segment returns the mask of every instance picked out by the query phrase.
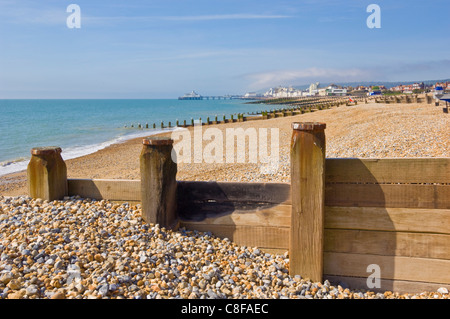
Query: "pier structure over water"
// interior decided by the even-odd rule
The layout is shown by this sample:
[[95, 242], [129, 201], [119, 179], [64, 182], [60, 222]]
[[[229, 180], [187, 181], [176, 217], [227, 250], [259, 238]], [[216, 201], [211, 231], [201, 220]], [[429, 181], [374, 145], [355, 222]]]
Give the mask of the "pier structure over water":
[[245, 97], [241, 95], [232, 95], [212, 96], [203, 96], [199, 94], [194, 91], [190, 92], [192, 93], [188, 93], [183, 96], [178, 97], [179, 100], [211, 100], [225, 100], [230, 99], [228, 100], [235, 99], [242, 99]]

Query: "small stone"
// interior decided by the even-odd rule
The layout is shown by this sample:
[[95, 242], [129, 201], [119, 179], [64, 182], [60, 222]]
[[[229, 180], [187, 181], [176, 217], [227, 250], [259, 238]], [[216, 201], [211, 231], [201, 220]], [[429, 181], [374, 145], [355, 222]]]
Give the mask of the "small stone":
[[113, 292], [116, 291], [117, 291], [118, 287], [118, 285], [116, 284], [110, 284], [109, 286], [109, 290]]
[[0, 278], [0, 283], [5, 284], [3, 285], [7, 285], [13, 278], [13, 275], [9, 272], [7, 272], [3, 274]]
[[8, 284], [7, 287], [13, 290], [19, 290], [22, 286], [22, 285], [20, 281], [16, 279], [12, 279]]
[[207, 291], [207, 293], [208, 297], [212, 299], [217, 299], [218, 297], [216, 293], [210, 289]]
[[16, 291], [18, 292], [8, 294], [8, 299], [21, 299], [26, 295], [26, 291], [24, 290], [19, 290], [21, 291]]
[[109, 285], [107, 284], [105, 284], [101, 286], [98, 290], [98, 291], [101, 295], [106, 296], [108, 294], [109, 290]]
[[144, 255], [143, 254], [140, 258], [140, 263], [145, 263], [148, 259], [148, 257]]
[[44, 263], [47, 265], [53, 265], [54, 264], [54, 260], [51, 258], [50, 258]]
[[175, 255], [176, 258], [182, 258], [184, 254], [182, 253], [184, 252], [177, 252]]
[[31, 285], [26, 288], [26, 294], [29, 296], [33, 296], [37, 294], [38, 294], [38, 289], [35, 285]]
[[59, 291], [57, 292], [56, 293], [52, 295], [51, 299], [66, 299], [66, 297], [64, 293]]
[[449, 292], [447, 288], [443, 287], [440, 288], [436, 291], [441, 294], [448, 294]]

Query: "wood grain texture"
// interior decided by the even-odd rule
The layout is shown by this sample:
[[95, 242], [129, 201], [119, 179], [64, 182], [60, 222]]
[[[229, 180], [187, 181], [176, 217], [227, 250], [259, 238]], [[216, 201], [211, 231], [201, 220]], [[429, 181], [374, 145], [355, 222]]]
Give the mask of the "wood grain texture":
[[352, 229], [367, 230], [390, 231], [416, 232], [423, 233], [450, 234], [450, 210], [446, 209], [424, 209], [402, 208], [355, 207], [326, 207], [325, 212], [325, 228]]
[[392, 280], [382, 279], [380, 281], [380, 288], [368, 288], [367, 283], [367, 277], [358, 277], [340, 276], [324, 275], [324, 279], [329, 280], [332, 285], [344, 285], [352, 288], [353, 289], [369, 290], [371, 291], [385, 293], [383, 292], [388, 291], [402, 293], [415, 293], [430, 292], [437, 291], [440, 287], [445, 287], [450, 290], [450, 285], [443, 283], [431, 283], [415, 281]]
[[290, 249], [290, 275], [300, 275], [304, 277], [308, 277], [315, 281], [322, 281], [323, 267], [323, 242], [324, 220], [325, 154], [325, 135], [324, 130], [316, 130], [306, 131], [293, 129], [291, 148], [291, 182], [292, 208], [289, 251]]
[[204, 211], [195, 211], [194, 209], [190, 215], [184, 214], [179, 217], [186, 222], [201, 224], [226, 225], [236, 225], [259, 226], [261, 227], [268, 226], [290, 227], [290, 218], [292, 206], [290, 205], [278, 205], [265, 208], [257, 207], [250, 210], [245, 210], [241, 208], [237, 204], [232, 206], [225, 206], [222, 210], [217, 203], [212, 203], [214, 204], [207, 209], [205, 204], [198, 208]]
[[450, 185], [430, 185], [408, 184], [326, 184], [325, 191], [325, 204], [328, 206], [345, 206], [368, 207], [388, 207], [411, 208], [427, 208], [450, 209]]
[[68, 179], [68, 188], [69, 196], [73, 196], [78, 195], [84, 198], [89, 198], [99, 200], [106, 199], [114, 201], [141, 201], [141, 184], [140, 180], [119, 180], [97, 179]]
[[329, 159], [326, 160], [326, 183], [428, 183], [450, 183], [450, 158], [412, 158], [390, 159]]
[[395, 256], [442, 259], [450, 260], [450, 235], [434, 234], [427, 234], [407, 232], [366, 231], [362, 230], [332, 229], [325, 229], [325, 233], [324, 252], [331, 252], [365, 254], [376, 255]]
[[172, 158], [172, 140], [167, 138], [161, 138], [153, 137], [148, 139], [144, 139], [144, 144], [140, 156], [141, 190], [142, 214], [143, 219], [148, 223], [157, 224], [167, 228], [176, 228], [177, 220], [178, 216], [177, 211], [177, 183], [176, 179], [177, 165]]
[[380, 274], [382, 279], [426, 282], [431, 283], [441, 283], [450, 284], [450, 260], [393, 256], [388, 256], [361, 254], [335, 253], [326, 252], [324, 255], [324, 274], [340, 276], [367, 277], [372, 274], [366, 270], [368, 266], [374, 264], [380, 266]]

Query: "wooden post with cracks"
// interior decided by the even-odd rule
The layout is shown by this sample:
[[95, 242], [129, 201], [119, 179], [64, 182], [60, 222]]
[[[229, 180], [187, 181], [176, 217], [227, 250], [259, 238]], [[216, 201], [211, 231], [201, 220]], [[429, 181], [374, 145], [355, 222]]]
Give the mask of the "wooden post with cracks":
[[140, 155], [141, 193], [142, 210], [143, 218], [147, 223], [159, 224], [162, 227], [173, 229], [178, 229], [176, 193], [177, 185], [176, 179], [177, 165], [172, 158], [173, 140], [165, 137], [152, 137], [143, 139], [143, 148]]
[[323, 254], [324, 220], [325, 166], [325, 123], [309, 122], [305, 123], [292, 123], [293, 132], [291, 143], [291, 182], [292, 204], [290, 239], [289, 247], [290, 269], [290, 276], [300, 275], [304, 278], [309, 278], [314, 281], [322, 281], [323, 273]]
[[33, 198], [39, 198], [50, 201], [62, 199], [68, 194], [67, 175], [67, 170], [66, 165], [60, 154], [62, 150], [60, 147], [39, 147], [31, 149], [31, 158], [27, 168], [27, 185], [29, 196]]

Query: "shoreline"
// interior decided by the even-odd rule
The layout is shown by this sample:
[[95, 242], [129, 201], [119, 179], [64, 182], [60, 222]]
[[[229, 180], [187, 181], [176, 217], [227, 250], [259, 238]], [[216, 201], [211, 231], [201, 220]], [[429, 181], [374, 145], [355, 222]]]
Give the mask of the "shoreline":
[[[117, 144], [123, 143], [130, 140], [142, 138], [160, 134], [164, 134], [161, 129], [156, 129], [155, 132], [148, 132], [144, 133], [143, 129], [138, 129], [143, 131], [140, 134], [135, 132], [127, 135], [117, 136], [110, 139], [106, 141], [82, 146], [74, 147], [70, 147], [66, 148], [66, 152], [62, 154], [63, 158], [65, 161], [74, 159], [89, 155], [99, 151], [112, 145]], [[26, 167], [31, 157], [29, 156], [22, 156], [12, 160], [5, 161], [2, 163], [8, 163], [1, 168], [7, 168], [11, 165], [20, 168], [13, 168], [14, 170], [10, 172], [4, 173], [0, 173], [0, 178], [4, 176], [10, 175], [26, 170]], [[172, 128], [163, 130], [172, 131], [176, 128]]]
[[[298, 121], [319, 121], [328, 124], [325, 132], [327, 140], [327, 157], [350, 157], [373, 158], [400, 157], [450, 157], [450, 140], [446, 133], [450, 125], [450, 121], [440, 107], [424, 103], [392, 104], [375, 103], [359, 104], [355, 106], [342, 106], [298, 115], [240, 122], [203, 125], [203, 131], [207, 128], [216, 128], [223, 131], [227, 128], [235, 127], [250, 128], [279, 128], [280, 162], [279, 169], [276, 174], [263, 175], [258, 172], [258, 164], [248, 163], [222, 164], [194, 163], [178, 163], [177, 180], [196, 180], [280, 182], [289, 182], [289, 148], [292, 131], [290, 123]], [[170, 135], [171, 131], [146, 135], [110, 145], [93, 153], [72, 159], [66, 160], [68, 178], [117, 179], [140, 179], [139, 156], [142, 146], [142, 138], [154, 135]], [[26, 194], [26, 170], [0, 176], [0, 195], [13, 196]], [[191, 126], [187, 130], [194, 130]]]

